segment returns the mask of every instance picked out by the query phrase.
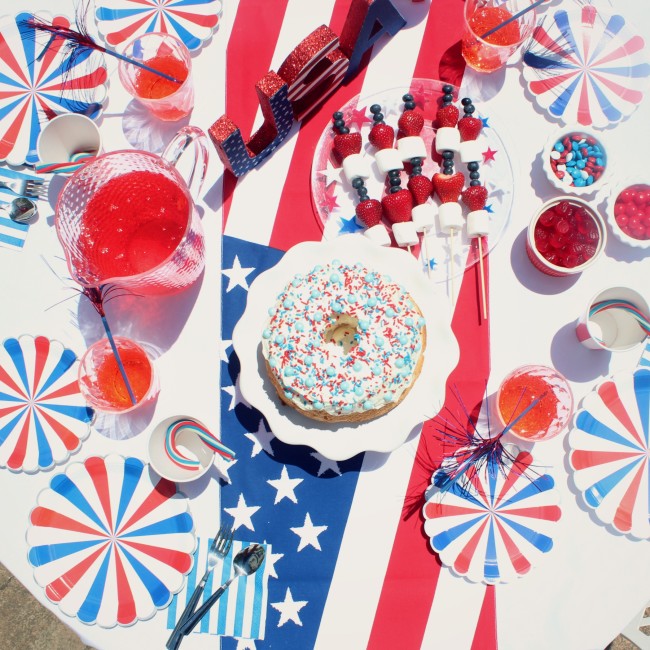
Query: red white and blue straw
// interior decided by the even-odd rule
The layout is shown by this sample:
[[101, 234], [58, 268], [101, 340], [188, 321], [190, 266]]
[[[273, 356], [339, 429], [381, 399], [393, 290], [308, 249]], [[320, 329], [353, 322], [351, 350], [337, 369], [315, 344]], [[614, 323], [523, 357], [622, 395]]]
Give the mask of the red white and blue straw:
[[194, 471], [200, 469], [201, 464], [198, 460], [187, 457], [179, 450], [176, 441], [176, 437], [181, 430], [189, 429], [197, 433], [199, 439], [209, 448], [227, 460], [232, 461], [235, 457], [235, 452], [223, 445], [219, 439], [210, 431], [194, 420], [190, 419], [180, 419], [171, 423], [167, 429], [165, 437], [165, 450], [168, 457], [173, 463], [183, 468]]

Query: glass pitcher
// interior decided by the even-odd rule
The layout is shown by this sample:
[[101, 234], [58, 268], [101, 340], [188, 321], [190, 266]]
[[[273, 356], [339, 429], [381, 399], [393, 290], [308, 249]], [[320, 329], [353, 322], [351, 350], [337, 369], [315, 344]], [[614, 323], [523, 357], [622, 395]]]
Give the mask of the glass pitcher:
[[[198, 127], [186, 126], [177, 133], [161, 156], [144, 151], [124, 150], [107, 153], [90, 162], [73, 174], [62, 189], [55, 209], [55, 225], [72, 277], [83, 286], [115, 285], [141, 295], [147, 295], [177, 292], [191, 285], [203, 271], [205, 250], [203, 229], [192, 198], [198, 195], [206, 173], [208, 157], [206, 134]], [[175, 166], [182, 154], [190, 147], [193, 157], [187, 183]]]

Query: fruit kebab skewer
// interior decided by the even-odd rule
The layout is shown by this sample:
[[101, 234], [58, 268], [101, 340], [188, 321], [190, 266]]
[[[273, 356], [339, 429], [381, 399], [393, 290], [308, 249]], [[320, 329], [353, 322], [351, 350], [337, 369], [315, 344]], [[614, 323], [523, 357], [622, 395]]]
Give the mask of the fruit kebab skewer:
[[480, 275], [482, 312], [483, 320], [487, 320], [487, 298], [485, 274], [483, 255], [483, 237], [488, 236], [490, 224], [489, 215], [485, 207], [488, 194], [487, 190], [480, 182], [479, 166], [482, 159], [482, 148], [477, 140], [482, 128], [483, 123], [480, 119], [473, 116], [475, 109], [470, 98], [461, 99], [464, 115], [458, 122], [458, 129], [461, 137], [460, 152], [461, 162], [467, 165], [470, 180], [469, 187], [462, 193], [462, 200], [470, 211], [467, 216], [467, 231], [468, 237], [477, 240]]
[[357, 132], [351, 133], [349, 129], [345, 124], [343, 113], [338, 111], [333, 114], [333, 129], [336, 133], [333, 140], [333, 148], [341, 160], [344, 175], [358, 194], [359, 202], [355, 209], [356, 218], [366, 227], [363, 235], [381, 246], [391, 246], [391, 240], [386, 228], [382, 223], [383, 209], [379, 200], [369, 198], [365, 182], [370, 176], [370, 166], [368, 158], [361, 153], [362, 143], [361, 133]]
[[435, 150], [442, 155], [442, 171], [433, 175], [432, 180], [433, 187], [441, 202], [439, 213], [440, 227], [443, 233], [448, 235], [450, 239], [450, 274], [452, 303], [455, 302], [454, 257], [454, 241], [457, 231], [461, 230], [463, 225], [462, 210], [458, 200], [465, 182], [464, 175], [459, 172], [454, 173], [454, 155], [460, 150], [460, 134], [457, 127], [459, 112], [458, 108], [453, 105], [452, 85], [445, 84], [442, 89], [444, 93], [442, 107], [437, 110], [436, 117], [437, 127], [435, 142]]
[[391, 224], [393, 234], [397, 243], [401, 247], [405, 247], [411, 253], [411, 246], [420, 242], [414, 225], [411, 220], [411, 214], [413, 199], [410, 190], [401, 187], [401, 172], [404, 167], [399, 151], [393, 147], [395, 136], [394, 128], [384, 122], [384, 117], [378, 104], [373, 104], [370, 108], [374, 124], [368, 136], [369, 142], [376, 148], [375, 159], [379, 172], [386, 175], [388, 183], [387, 194], [383, 197], [381, 202], [385, 216]]
[[431, 274], [430, 262], [427, 243], [427, 233], [435, 224], [436, 209], [433, 203], [427, 203], [433, 188], [431, 180], [422, 173], [422, 166], [427, 154], [426, 145], [420, 134], [424, 125], [424, 118], [421, 112], [417, 110], [413, 96], [406, 93], [402, 98], [404, 102], [404, 111], [397, 122], [399, 130], [397, 144], [397, 148], [403, 162], [410, 164], [410, 171], [407, 186], [412, 195], [414, 206], [411, 211], [411, 217], [416, 233], [422, 233], [422, 241], [425, 261], [429, 278]]

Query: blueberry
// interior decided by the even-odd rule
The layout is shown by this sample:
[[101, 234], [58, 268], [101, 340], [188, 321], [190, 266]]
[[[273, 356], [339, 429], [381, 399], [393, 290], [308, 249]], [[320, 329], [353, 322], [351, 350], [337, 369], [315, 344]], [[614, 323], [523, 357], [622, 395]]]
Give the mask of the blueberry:
[[472, 104], [472, 100], [470, 98], [466, 97], [461, 100], [461, 104], [464, 106], [467, 106]]
[[453, 86], [449, 84], [446, 84], [442, 86], [442, 92], [447, 94], [453, 92]]
[[353, 179], [351, 183], [352, 187], [356, 189], [364, 185], [364, 181], [361, 177], [357, 177]]
[[475, 172], [479, 170], [479, 163], [477, 162], [469, 162], [467, 166], [468, 171], [473, 172]]
[[339, 111], [337, 111], [333, 113], [333, 118], [334, 120], [338, 120], [343, 119], [343, 113]]
[[407, 93], [402, 96], [402, 100], [405, 102], [409, 102], [414, 100], [412, 99], [414, 99], [412, 95]]
[[370, 109], [369, 109], [372, 114], [375, 114], [381, 112], [381, 106], [377, 104], [374, 104], [370, 106]]
[[480, 178], [480, 174], [477, 170], [476, 172], [470, 172], [469, 176], [471, 180], [476, 180]]

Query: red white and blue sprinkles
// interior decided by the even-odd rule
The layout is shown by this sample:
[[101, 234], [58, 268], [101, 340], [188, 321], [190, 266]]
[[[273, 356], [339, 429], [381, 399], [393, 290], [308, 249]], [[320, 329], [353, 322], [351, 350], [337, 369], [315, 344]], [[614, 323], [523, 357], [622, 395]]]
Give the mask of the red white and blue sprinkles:
[[[334, 260], [326, 265], [318, 265], [305, 275], [297, 274], [278, 296], [276, 304], [269, 309], [269, 319], [262, 332], [263, 353], [275, 380], [284, 390], [284, 397], [303, 411], [320, 411], [333, 416], [348, 415], [376, 410], [398, 400], [410, 386], [423, 350], [425, 321], [416, 305], [407, 292], [387, 276], [367, 269], [361, 264], [350, 265]], [[351, 347], [328, 341], [328, 331], [346, 319], [353, 319]]]

